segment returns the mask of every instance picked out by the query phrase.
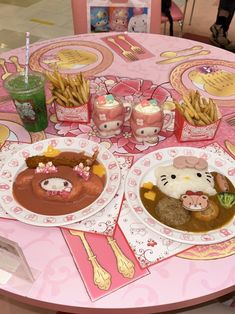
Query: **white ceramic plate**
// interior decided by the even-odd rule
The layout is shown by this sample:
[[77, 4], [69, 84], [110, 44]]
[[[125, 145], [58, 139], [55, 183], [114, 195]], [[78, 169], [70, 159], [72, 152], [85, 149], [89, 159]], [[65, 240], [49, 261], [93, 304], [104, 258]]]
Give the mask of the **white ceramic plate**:
[[[49, 139], [32, 144], [14, 154], [6, 163], [0, 171], [0, 203], [7, 213], [18, 220], [32, 225], [45, 226], [60, 226], [80, 221], [91, 216], [99, 211], [107, 205], [114, 197], [119, 186], [121, 175], [118, 163], [112, 153], [102, 146], [94, 142], [85, 139], [77, 138], [55, 138], [53, 139]], [[16, 202], [12, 194], [12, 188], [14, 180], [18, 174], [20, 172], [26, 168], [25, 159], [27, 156], [41, 155], [46, 151], [49, 145], [62, 151], [71, 151], [75, 152], [84, 151], [89, 155], [93, 154], [95, 150], [99, 150], [98, 158], [96, 159], [106, 168], [106, 184], [102, 193], [92, 204], [78, 211], [64, 215], [48, 216], [35, 213], [23, 207]]]
[[167, 226], [161, 223], [152, 216], [150, 214], [145, 208], [140, 198], [140, 187], [142, 183], [150, 181], [155, 183], [154, 170], [157, 166], [170, 165], [175, 157], [182, 155], [194, 156], [203, 158], [207, 160], [209, 165], [209, 171], [214, 171], [219, 172], [227, 176], [230, 181], [235, 185], [235, 165], [215, 154], [197, 148], [185, 147], [170, 147], [172, 148], [161, 149], [146, 155], [137, 161], [130, 170], [127, 176], [125, 184], [125, 195], [128, 203], [140, 220], [153, 231], [165, 237], [179, 242], [198, 245], [198, 243], [202, 245], [223, 242], [235, 236], [235, 215], [233, 218], [228, 224], [219, 229], [203, 233], [197, 233], [178, 230]]

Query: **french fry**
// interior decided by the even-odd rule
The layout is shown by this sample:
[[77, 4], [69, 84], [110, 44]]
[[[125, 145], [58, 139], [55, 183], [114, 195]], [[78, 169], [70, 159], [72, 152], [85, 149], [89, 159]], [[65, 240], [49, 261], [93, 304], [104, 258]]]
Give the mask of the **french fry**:
[[199, 119], [197, 112], [195, 110], [192, 105], [186, 97], [183, 97], [184, 100], [188, 109], [188, 111], [190, 115], [193, 119], [194, 116], [196, 119]]
[[218, 120], [218, 110], [217, 106], [213, 100], [211, 99], [207, 99], [203, 97], [201, 97], [198, 91], [196, 91], [190, 90], [188, 94], [183, 96], [183, 101], [180, 105], [178, 102], [174, 101], [176, 107], [182, 116], [184, 116], [187, 121], [191, 124], [195, 126], [203, 126], [208, 125]]
[[84, 104], [88, 102], [90, 95], [90, 85], [89, 80], [85, 79], [81, 72], [75, 76], [72, 77], [68, 75], [64, 75], [60, 74], [56, 68], [53, 73], [46, 71], [46, 75], [51, 84], [50, 88], [52, 93], [52, 97], [48, 100], [48, 104], [56, 100], [60, 105], [65, 106], [79, 106]]
[[190, 117], [189, 110], [187, 110], [187, 107], [185, 111], [184, 110], [184, 115], [187, 120], [190, 124], [195, 125], [195, 123], [191, 116]]

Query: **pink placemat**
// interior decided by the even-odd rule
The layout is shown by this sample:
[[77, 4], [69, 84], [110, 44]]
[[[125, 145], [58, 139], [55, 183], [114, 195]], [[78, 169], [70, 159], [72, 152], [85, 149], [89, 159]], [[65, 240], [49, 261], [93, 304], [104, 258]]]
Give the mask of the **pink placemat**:
[[[144, 47], [139, 43], [132, 38], [127, 34], [125, 33], [115, 35], [102, 38], [102, 39], [111, 49], [121, 57], [124, 61], [129, 62], [137, 61], [147, 59], [154, 57], [156, 56], [153, 54]], [[118, 45], [123, 49], [129, 52], [133, 55], [136, 60], [132, 60], [123, 54], [122, 51], [117, 45]], [[138, 48], [140, 49], [140, 53], [133, 51], [133, 46]], [[121, 36], [125, 38], [125, 40], [119, 38]], [[115, 41], [116, 43], [110, 41], [110, 39]], [[131, 48], [132, 45], [132, 50]]]
[[[84, 234], [86, 243], [82, 242], [80, 236], [72, 235], [69, 230], [62, 229], [62, 232], [73, 257], [75, 263], [79, 271], [88, 293], [92, 301], [94, 301], [111, 293], [120, 288], [149, 274], [148, 269], [142, 270], [134, 256], [124, 236], [117, 226], [113, 238], [89, 233]], [[90, 257], [88, 257], [87, 249], [91, 253]], [[109, 244], [112, 243], [113, 247]]]

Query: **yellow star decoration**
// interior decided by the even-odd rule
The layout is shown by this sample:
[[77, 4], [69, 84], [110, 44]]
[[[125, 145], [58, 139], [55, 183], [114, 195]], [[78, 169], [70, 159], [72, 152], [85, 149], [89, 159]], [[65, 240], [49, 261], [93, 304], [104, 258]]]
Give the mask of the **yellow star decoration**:
[[61, 151], [57, 149], [56, 149], [50, 145], [49, 145], [43, 155], [47, 157], [54, 157], [60, 154]]
[[104, 176], [106, 173], [105, 169], [103, 165], [99, 164], [100, 165], [93, 165], [92, 170], [93, 174], [94, 174], [100, 177]]

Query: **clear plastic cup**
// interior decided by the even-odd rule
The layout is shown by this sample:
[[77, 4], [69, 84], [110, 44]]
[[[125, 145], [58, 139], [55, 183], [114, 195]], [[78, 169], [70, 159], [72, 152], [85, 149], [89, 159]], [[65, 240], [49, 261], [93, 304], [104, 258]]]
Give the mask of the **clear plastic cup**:
[[4, 82], [4, 86], [10, 95], [14, 102], [17, 111], [19, 115], [26, 130], [30, 132], [38, 132], [44, 130], [48, 125], [47, 111], [46, 107], [45, 90], [45, 79], [44, 75], [38, 72], [30, 72], [28, 76], [28, 83], [25, 83], [25, 79], [24, 75], [19, 73], [13, 74], [7, 78]]

